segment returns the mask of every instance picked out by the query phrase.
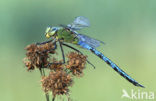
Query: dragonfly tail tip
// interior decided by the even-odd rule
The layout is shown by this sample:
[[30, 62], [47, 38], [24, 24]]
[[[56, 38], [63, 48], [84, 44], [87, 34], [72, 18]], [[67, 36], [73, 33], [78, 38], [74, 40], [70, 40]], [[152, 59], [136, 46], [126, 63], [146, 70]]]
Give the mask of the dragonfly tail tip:
[[144, 86], [138, 83], [136, 86], [140, 87], [145, 88]]

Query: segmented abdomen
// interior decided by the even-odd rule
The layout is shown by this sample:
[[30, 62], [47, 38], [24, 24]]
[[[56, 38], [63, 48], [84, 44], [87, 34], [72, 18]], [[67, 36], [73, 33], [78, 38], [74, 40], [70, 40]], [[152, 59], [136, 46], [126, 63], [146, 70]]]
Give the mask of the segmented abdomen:
[[84, 48], [88, 49], [89, 50], [103, 60], [109, 65], [118, 73], [123, 77], [129, 81], [131, 83], [136, 86], [143, 87], [145, 86], [143, 86], [136, 81], [127, 74], [114, 63], [108, 58], [105, 56], [100, 52], [94, 48], [89, 46], [89, 45], [81, 41], [77, 44]]

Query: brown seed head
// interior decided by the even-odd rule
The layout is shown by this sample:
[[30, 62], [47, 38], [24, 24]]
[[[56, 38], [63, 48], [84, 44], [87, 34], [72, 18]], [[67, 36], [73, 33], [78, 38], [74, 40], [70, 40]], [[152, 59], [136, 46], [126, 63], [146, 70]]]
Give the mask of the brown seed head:
[[54, 98], [57, 94], [58, 95], [68, 94], [69, 90], [69, 86], [71, 86], [73, 82], [73, 81], [70, 75], [66, 73], [67, 72], [61, 70], [61, 71], [54, 72], [50, 72], [49, 76], [47, 77], [43, 77], [41, 81], [42, 83], [43, 91], [44, 89], [45, 93], [49, 93], [47, 92], [52, 91]]
[[70, 69], [70, 71], [71, 71], [73, 75], [80, 76], [83, 74], [83, 70], [85, 67], [87, 56], [85, 56], [81, 54], [74, 52], [72, 52], [67, 55], [67, 56], [69, 60], [68, 61], [68, 65], [67, 63], [66, 68]]
[[54, 58], [52, 59], [52, 63], [53, 63], [55, 64], [51, 64], [49, 67], [50, 70], [59, 71], [64, 69], [64, 64], [62, 64], [62, 60], [58, 61], [56, 60], [58, 59]]
[[38, 45], [34, 44], [28, 45], [25, 49], [27, 50], [26, 55], [26, 57], [28, 61], [24, 61], [24, 62], [26, 66], [27, 68], [28, 66], [28, 70], [32, 70], [35, 68], [33, 67], [41, 68], [46, 67], [48, 65], [49, 61], [48, 62], [49, 54], [49, 53], [53, 53], [54, 55], [55, 51], [54, 50], [50, 50], [54, 48], [54, 45], [51, 43], [46, 43], [48, 44]]

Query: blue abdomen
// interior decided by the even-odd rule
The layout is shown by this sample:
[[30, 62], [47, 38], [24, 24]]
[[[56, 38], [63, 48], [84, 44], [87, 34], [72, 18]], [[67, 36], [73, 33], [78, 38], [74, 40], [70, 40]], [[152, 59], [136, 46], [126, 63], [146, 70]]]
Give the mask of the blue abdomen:
[[136, 86], [143, 87], [145, 86], [143, 86], [136, 81], [127, 74], [114, 63], [108, 58], [102, 54], [102, 53], [95, 49], [96, 48], [91, 47], [87, 44], [82, 41], [79, 41], [78, 45], [79, 45], [84, 48], [89, 50], [97, 56], [103, 60], [109, 65], [118, 73], [123, 77], [129, 81], [131, 83]]

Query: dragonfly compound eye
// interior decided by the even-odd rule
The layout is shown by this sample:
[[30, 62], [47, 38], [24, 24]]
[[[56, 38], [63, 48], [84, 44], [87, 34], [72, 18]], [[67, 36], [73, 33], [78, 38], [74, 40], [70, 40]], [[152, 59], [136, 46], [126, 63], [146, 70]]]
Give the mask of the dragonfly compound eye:
[[49, 27], [47, 27], [45, 33], [47, 33], [51, 31], [51, 28]]

